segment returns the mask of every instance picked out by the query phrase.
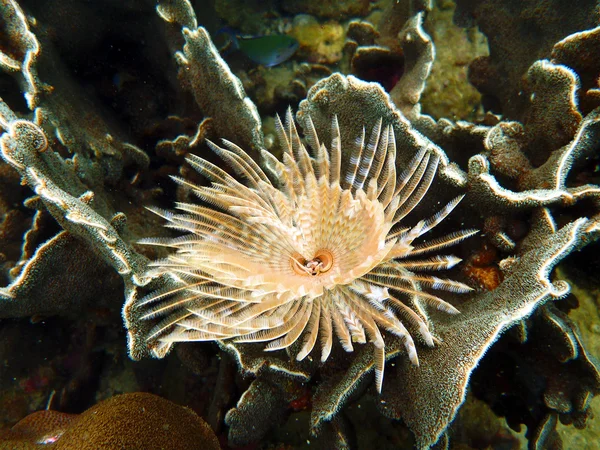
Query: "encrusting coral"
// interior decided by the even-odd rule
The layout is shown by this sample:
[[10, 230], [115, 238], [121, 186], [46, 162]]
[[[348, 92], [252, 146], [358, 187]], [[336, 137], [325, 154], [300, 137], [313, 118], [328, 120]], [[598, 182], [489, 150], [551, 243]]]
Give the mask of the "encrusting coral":
[[[405, 70], [389, 95], [381, 85], [331, 71], [338, 68], [308, 69], [296, 118], [290, 112], [276, 130], [283, 155], [275, 158], [271, 137], [263, 134], [261, 115], [240, 81], [219, 54], [188, 0], [160, 0], [155, 19], [165, 29], [164, 46], [174, 51], [180, 83], [195, 103], [167, 121], [180, 123], [190, 135], [156, 132], [159, 150], [173, 148], [177, 164], [188, 157], [178, 176], [176, 214], [154, 207], [157, 178], [167, 192], [166, 175], [175, 175], [178, 168], [155, 161], [120, 137], [125, 135], [69, 76], [61, 76], [60, 56], [46, 43], [51, 35], [13, 0], [0, 1], [8, 37], [1, 42], [0, 67], [25, 93], [23, 105], [5, 95], [0, 103], [1, 157], [16, 175], [5, 180], [7, 186], [19, 179], [35, 193], [29, 199], [21, 188], [10, 198], [26, 206], [3, 226], [25, 215], [22, 256], [5, 263], [7, 286], [0, 290], [1, 318], [61, 314], [96, 298], [115, 306], [115, 289], [124, 290], [123, 317], [131, 359], [166, 356], [175, 341], [216, 340], [212, 358], [229, 376], [220, 380], [213, 404], [212, 424], [226, 423], [231, 444], [244, 445], [259, 440], [291, 410], [310, 408], [310, 431], [335, 446], [349, 445], [358, 426], [348, 419], [346, 406], [372, 389], [379, 411], [412, 430], [418, 449], [447, 444], [452, 436], [448, 429], [467, 396], [470, 381], [497, 376], [485, 356], [508, 344], [516, 364], [537, 370], [519, 404], [510, 410], [483, 396], [497, 415], [505, 415], [512, 428], [525, 422], [531, 447], [557, 448], [561, 440], [555, 428], [558, 421], [583, 427], [591, 412], [589, 399], [600, 392], [600, 372], [561, 305], [570, 288], [554, 275], [553, 268], [572, 253], [596, 241], [600, 234], [599, 190], [597, 172], [600, 114], [597, 108], [597, 29], [582, 31], [570, 22], [565, 30], [557, 22], [544, 39], [544, 48], [511, 67], [510, 51], [501, 65], [492, 50], [488, 68], [510, 66], [512, 75], [487, 95], [497, 95], [508, 116], [485, 115], [476, 123], [431, 118], [422, 112], [420, 102], [435, 56], [435, 44], [426, 32], [429, 1], [408, 1], [408, 18], [395, 7], [384, 8], [395, 31], [391, 34]], [[153, 240], [159, 246], [138, 245], [139, 239], [161, 235], [159, 221], [143, 207], [148, 206], [188, 236]], [[449, 268], [448, 280], [417, 271], [418, 261], [450, 244], [456, 257], [438, 256], [425, 262], [424, 268]], [[352, 35], [362, 45], [373, 45], [378, 31], [355, 23]], [[250, 381], [234, 385], [232, 358]], [[194, 395], [177, 379], [178, 389], [191, 399]], [[238, 388], [245, 391], [226, 415]], [[461, 0], [460, 11], [477, 9]], [[507, 42], [489, 37], [491, 47]], [[482, 2], [487, 12], [495, 10], [491, 2]], [[210, 387], [209, 376], [195, 381]], [[501, 388], [491, 386], [484, 393], [493, 394]], [[405, 426], [391, 420], [390, 430]], [[226, 164], [220, 167], [210, 149]], [[487, 78], [477, 85], [485, 91]], [[169, 257], [163, 246], [175, 249]]]

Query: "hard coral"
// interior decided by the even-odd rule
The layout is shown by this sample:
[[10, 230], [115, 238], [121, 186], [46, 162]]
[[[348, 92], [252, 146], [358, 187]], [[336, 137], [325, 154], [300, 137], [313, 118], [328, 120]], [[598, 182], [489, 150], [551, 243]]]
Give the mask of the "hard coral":
[[[561, 195], [569, 196], [561, 183], [556, 189], [514, 193], [499, 187], [496, 179], [488, 173], [486, 157], [476, 154], [470, 160], [468, 193], [463, 203], [472, 207], [477, 217], [490, 217], [494, 211], [515, 211], [518, 207], [539, 208], [531, 217], [533, 225], [525, 237], [515, 234], [520, 239], [518, 249], [514, 250], [515, 263], [504, 268], [504, 279], [495, 290], [474, 293], [460, 308], [461, 315], [440, 317], [435, 322], [435, 330], [442, 341], [443, 351], [427, 350], [420, 352], [421, 367], [429, 367], [426, 371], [412, 366], [404, 359], [397, 360], [388, 374], [388, 381], [383, 386], [381, 410], [388, 416], [402, 419], [416, 435], [418, 448], [428, 448], [438, 440], [464, 400], [470, 375], [487, 350], [502, 332], [528, 315], [538, 306], [552, 298], [560, 298], [567, 293], [563, 282], [551, 282], [549, 278], [551, 268], [569, 253], [597, 237], [596, 220], [580, 218], [559, 229], [549, 212], [538, 207], [550, 201], [559, 202]], [[444, 154], [442, 150], [421, 134], [400, 114], [383, 91], [375, 86], [357, 82], [351, 77], [346, 78], [335, 75], [314, 86], [300, 108], [299, 117], [305, 118], [309, 115], [318, 128], [333, 114], [339, 115], [341, 124], [351, 127], [358, 122], [381, 116], [393, 123], [398, 145], [398, 160], [405, 160], [425, 146]], [[331, 420], [364, 384], [360, 382], [373, 368], [373, 359], [361, 351], [344, 370], [321, 383], [313, 399], [312, 423], [315, 431], [320, 433], [325, 422]], [[432, 187], [431, 197], [438, 199], [463, 183], [460, 170], [450, 164], [440, 164], [440, 177]], [[587, 142], [596, 137], [595, 118], [591, 117], [582, 126], [564, 159], [571, 151], [575, 158], [584, 157]], [[389, 337], [386, 341], [386, 356], [389, 360], [402, 351], [402, 344]], [[562, 171], [568, 169], [559, 160], [552, 163], [555, 178]], [[466, 210], [459, 218], [472, 224], [473, 215]], [[586, 387], [587, 392], [595, 392], [597, 386]], [[593, 191], [591, 187], [585, 190], [590, 196]], [[390, 383], [389, 376], [394, 376], [394, 381]], [[351, 105], [361, 105], [358, 110]], [[473, 129], [479, 136], [480, 130]], [[352, 140], [346, 135], [347, 143]]]
[[596, 0], [579, 0], [575, 9], [570, 4], [558, 0], [485, 0], [481, 1], [465, 0], [456, 0], [457, 8], [455, 12], [455, 22], [462, 26], [469, 27], [477, 25], [489, 40], [490, 56], [477, 58], [471, 65], [469, 77], [471, 81], [486, 97], [487, 105], [513, 119], [520, 119], [526, 109], [526, 97], [522, 95], [522, 77], [532, 63], [537, 60], [549, 57], [554, 44], [574, 32], [596, 26], [600, 15]]
[[138, 450], [158, 449], [167, 450], [195, 450], [199, 448], [207, 450], [219, 450], [220, 446], [216, 437], [206, 422], [190, 410], [155, 395], [144, 393], [132, 393], [117, 396], [101, 402], [78, 416], [68, 415], [54, 411], [41, 411], [30, 415], [14, 426], [12, 430], [0, 439], [0, 449], [12, 450], [16, 448], [28, 449], [43, 448], [58, 450], [115, 450], [119, 449]]
[[325, 63], [329, 64], [336, 63], [342, 58], [342, 50], [344, 45], [345, 35], [345, 30], [339, 23], [333, 22], [320, 23], [314, 17], [306, 15], [299, 15], [294, 18], [293, 25], [290, 35], [297, 39], [300, 46], [298, 56], [306, 58], [308, 62], [317, 63]]
[[302, 13], [309, 14], [319, 17], [328, 18], [339, 20], [349, 17], [364, 16], [370, 11], [370, 0], [337, 0], [333, 1], [325, 0], [282, 0], [282, 9], [287, 12], [294, 14]]

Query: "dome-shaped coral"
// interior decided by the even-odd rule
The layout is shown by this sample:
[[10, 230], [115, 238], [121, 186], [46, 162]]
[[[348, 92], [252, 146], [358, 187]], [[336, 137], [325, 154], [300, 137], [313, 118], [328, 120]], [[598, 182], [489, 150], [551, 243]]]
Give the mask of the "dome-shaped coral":
[[218, 441], [208, 424], [191, 410], [152, 394], [144, 393], [131, 393], [113, 397], [94, 406], [78, 416], [67, 415], [54, 411], [39, 411], [27, 417], [20, 422], [6, 435], [0, 438], [0, 450], [9, 449], [34, 449], [40, 447], [55, 450], [76, 450], [97, 449], [112, 450], [120, 449], [137, 450], [158, 449], [169, 450], [173, 449], [182, 450], [191, 449], [220, 450]]

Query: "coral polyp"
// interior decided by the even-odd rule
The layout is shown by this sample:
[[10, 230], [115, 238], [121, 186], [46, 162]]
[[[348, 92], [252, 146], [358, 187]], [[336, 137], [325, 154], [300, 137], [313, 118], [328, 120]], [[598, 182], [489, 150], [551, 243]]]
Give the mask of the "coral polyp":
[[408, 227], [402, 223], [428, 192], [436, 173], [440, 157], [424, 149], [417, 154], [402, 174], [397, 173], [394, 129], [377, 122], [367, 140], [364, 130], [353, 149], [342, 149], [337, 119], [333, 117], [331, 149], [322, 144], [310, 119], [306, 140], [311, 153], [303, 143], [289, 111], [284, 124], [277, 118], [277, 134], [284, 151], [282, 161], [263, 149], [264, 170], [236, 145], [224, 140], [224, 148], [209, 142], [210, 148], [231, 167], [244, 184], [214, 164], [194, 155], [187, 162], [211, 181], [211, 186], [198, 186], [178, 177], [174, 180], [191, 189], [203, 204], [176, 203], [177, 212], [153, 210], [168, 221], [167, 226], [188, 233], [175, 239], [147, 239], [142, 242], [176, 249], [167, 259], [152, 262], [149, 277], [168, 276], [176, 285], [151, 293], [139, 303], [148, 309], [143, 318], [164, 317], [149, 336], [164, 342], [228, 340], [239, 342], [267, 342], [266, 351], [285, 349], [298, 341], [302, 343], [295, 358], [302, 361], [320, 341], [322, 363], [328, 359], [336, 336], [346, 352], [353, 352], [353, 343], [373, 343], [377, 388], [381, 391], [385, 357], [384, 330], [402, 339], [411, 362], [418, 365], [416, 347], [408, 329], [415, 330], [427, 345], [434, 346], [434, 338], [430, 330], [427, 308], [434, 308], [455, 315], [459, 310], [428, 290], [463, 293], [471, 290], [465, 283], [419, 273], [449, 269], [461, 260], [453, 255], [418, 258], [457, 243], [478, 231], [465, 229], [422, 244], [416, 242], [446, 218], [462, 199], [458, 197], [434, 215]]

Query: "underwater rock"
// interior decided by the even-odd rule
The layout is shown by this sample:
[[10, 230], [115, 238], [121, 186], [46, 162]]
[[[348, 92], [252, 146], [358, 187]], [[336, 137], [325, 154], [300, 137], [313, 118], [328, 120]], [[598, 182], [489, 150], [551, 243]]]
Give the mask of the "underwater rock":
[[[263, 0], [259, 1], [237, 0], [215, 0], [214, 5], [214, 10], [219, 16], [224, 21], [230, 26], [236, 29], [239, 29], [246, 33], [258, 34], [263, 33], [265, 28], [271, 26], [272, 22], [272, 16], [269, 12], [277, 11], [278, 0]], [[196, 8], [202, 5], [195, 4]]]

